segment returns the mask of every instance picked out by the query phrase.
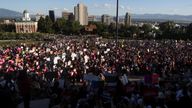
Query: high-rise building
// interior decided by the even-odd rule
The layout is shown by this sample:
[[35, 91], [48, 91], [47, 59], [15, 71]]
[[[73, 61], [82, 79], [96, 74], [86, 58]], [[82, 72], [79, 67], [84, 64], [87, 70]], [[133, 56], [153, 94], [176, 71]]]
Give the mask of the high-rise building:
[[103, 24], [110, 25], [112, 21], [112, 20], [111, 16], [107, 15], [102, 15], [101, 18]]
[[72, 12], [62, 12], [62, 16], [65, 20], [72, 21], [74, 20], [74, 16]]
[[53, 23], [54, 21], [55, 23], [55, 15], [54, 10], [49, 10], [49, 16]]
[[131, 27], [131, 17], [130, 13], [127, 12], [125, 16], [125, 26], [129, 27], [130, 25]]
[[78, 5], [74, 7], [74, 9], [75, 21], [79, 21], [80, 23], [80, 25], [88, 25], [88, 13], [87, 6], [86, 6], [83, 4], [76, 4]]

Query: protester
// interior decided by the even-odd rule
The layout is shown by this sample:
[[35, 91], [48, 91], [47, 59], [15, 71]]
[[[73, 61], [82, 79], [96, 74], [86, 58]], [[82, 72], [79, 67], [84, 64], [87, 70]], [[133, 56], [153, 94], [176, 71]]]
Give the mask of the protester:
[[[0, 74], [3, 76], [9, 75], [7, 82], [15, 81], [17, 78], [19, 91], [25, 102], [25, 108], [29, 107], [30, 93], [33, 88], [39, 89], [40, 94], [44, 94], [44, 97], [51, 97], [47, 95], [52, 91], [51, 94], [57, 94], [55, 99], [51, 106], [56, 104], [61, 103], [61, 106], [76, 107], [78, 102], [80, 107], [90, 107], [94, 102], [102, 105], [94, 105], [97, 106], [120, 106], [124, 107], [128, 106], [137, 107], [143, 107], [141, 106], [152, 107], [157, 106], [161, 108], [167, 107], [170, 108], [173, 106], [172, 102], [181, 103], [190, 103], [192, 99], [192, 91], [190, 88], [192, 85], [191, 79], [192, 63], [192, 42], [188, 40], [186, 41], [178, 40], [121, 40], [117, 45], [113, 39], [104, 39], [96, 37], [63, 37], [54, 41], [39, 43], [41, 44], [29, 45], [23, 44], [12, 47], [5, 47], [0, 50]], [[96, 88], [101, 86], [101, 83], [90, 81], [85, 82], [84, 75], [90, 73], [94, 76], [99, 77], [101, 81], [108, 82], [108, 76], [116, 76], [112, 82], [112, 85], [116, 86], [115, 83], [117, 83], [117, 87], [108, 88], [103, 84], [106, 87]], [[133, 82], [128, 80], [132, 76], [141, 78], [145, 76], [144, 81]], [[102, 104], [103, 94], [103, 92], [109, 93], [106, 98], [106, 102], [110, 102], [112, 105]], [[81, 97], [79, 93], [86, 95], [91, 94], [95, 98], [91, 99], [85, 96]], [[64, 81], [64, 85], [60, 86], [56, 83], [61, 79]], [[20, 70], [26, 70], [26, 72], [20, 71], [18, 78], [15, 77], [16, 72]], [[31, 89], [30, 83], [37, 83]], [[80, 85], [83, 85], [86, 89], [82, 90]], [[30, 76], [33, 81], [30, 81], [27, 75]], [[62, 100], [66, 100], [64, 104]], [[64, 99], [64, 96], [69, 97]], [[79, 104], [84, 103], [84, 106]], [[190, 100], [188, 102], [183, 100]], [[34, 78], [31, 76], [37, 76]], [[92, 84], [92, 86], [88, 85]]]
[[17, 84], [19, 89], [19, 92], [23, 98], [24, 104], [24, 108], [30, 108], [30, 103], [31, 93], [30, 95], [31, 91], [31, 82], [27, 75], [26, 71], [22, 70], [23, 71], [19, 71], [17, 80]]

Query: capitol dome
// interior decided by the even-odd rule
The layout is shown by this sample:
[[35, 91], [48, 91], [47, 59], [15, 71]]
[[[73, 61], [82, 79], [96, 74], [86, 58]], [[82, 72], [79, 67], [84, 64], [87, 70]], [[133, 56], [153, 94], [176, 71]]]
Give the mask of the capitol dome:
[[26, 10], [24, 10], [23, 14], [26, 13], [30, 13]]
[[28, 11], [26, 10], [23, 11], [23, 16], [22, 20], [25, 21], [30, 21], [31, 19]]

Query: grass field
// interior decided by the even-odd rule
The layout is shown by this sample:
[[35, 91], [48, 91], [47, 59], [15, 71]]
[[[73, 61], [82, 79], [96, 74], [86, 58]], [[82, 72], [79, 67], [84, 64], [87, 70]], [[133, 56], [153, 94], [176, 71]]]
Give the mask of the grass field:
[[0, 47], [11, 46], [20, 45], [21, 43], [30, 44], [37, 44], [43, 41], [39, 41], [25, 40], [0, 40]]

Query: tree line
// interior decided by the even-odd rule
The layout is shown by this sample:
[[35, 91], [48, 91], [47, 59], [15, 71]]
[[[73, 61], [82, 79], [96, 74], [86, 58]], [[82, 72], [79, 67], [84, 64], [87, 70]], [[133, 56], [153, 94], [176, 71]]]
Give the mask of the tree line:
[[0, 32], [15, 32], [15, 25], [13, 24], [0, 24]]
[[[132, 25], [133, 26], [128, 26], [121, 24], [118, 25], [119, 32], [119, 36], [120, 38], [139, 39], [184, 39], [184, 40], [188, 39], [192, 39], [192, 23], [187, 25], [188, 26], [179, 26], [175, 23], [172, 21], [168, 21], [159, 24], [155, 27], [150, 24], [143, 24], [142, 26], [138, 26]], [[92, 31], [87, 31], [85, 30], [85, 26], [81, 26], [79, 22], [78, 21], [74, 21], [66, 20], [63, 18], [59, 18], [54, 22], [53, 23], [49, 16], [47, 16], [43, 19], [42, 16], [38, 22], [38, 32], [41, 33], [55, 34], [70, 35], [85, 35], [90, 34], [99, 35], [107, 38], [111, 38], [115, 37], [116, 33], [116, 25], [115, 23], [111, 23], [110, 25], [103, 24], [102, 22], [89, 22], [89, 24], [96, 25], [97, 28]], [[23, 37], [22, 38], [28, 39], [31, 37], [24, 37], [25, 35], [20, 34], [14, 34], [15, 30], [15, 26], [13, 24], [7, 25], [9, 24], [0, 24], [0, 39], [2, 39], [6, 38], [10, 39], [11, 37], [10, 37], [6, 35], [11, 35], [9, 34], [4, 32], [11, 32], [11, 34], [14, 39], [16, 39], [20, 37], [17, 35], [22, 35]], [[34, 35], [36, 34], [31, 34]]]
[[[186, 26], [181, 26], [183, 25], [178, 26], [177, 24], [172, 21], [166, 21], [168, 22], [159, 23], [158, 25], [154, 26], [151, 24], [144, 24], [141, 26], [131, 25], [133, 26], [126, 26], [122, 24], [120, 24], [118, 25], [119, 33], [119, 37], [133, 39], [181, 39], [185, 40], [188, 39], [192, 39], [192, 23]], [[116, 33], [116, 25], [111, 23], [109, 26], [108, 24], [108, 26], [101, 23], [93, 22], [95, 23], [92, 23], [97, 25], [97, 34], [107, 37], [111, 37], [109, 36], [115, 37]]]
[[[164, 22], [157, 25], [156, 28], [154, 27], [150, 24], [143, 24], [142, 26], [138, 26], [132, 25], [133, 26], [128, 26], [121, 24], [118, 25], [119, 33], [119, 37], [125, 38], [136, 39], [192, 39], [192, 23], [187, 26], [177, 26], [177, 24], [172, 21], [166, 21], [168, 22]], [[99, 35], [104, 37], [111, 38], [115, 37], [116, 33], [116, 25], [115, 23], [111, 23], [110, 25], [103, 24], [102, 22], [89, 22], [89, 26], [91, 24], [96, 25], [97, 29], [96, 29], [92, 31], [85, 31], [85, 26], [81, 26], [79, 22], [77, 21], [68, 21], [63, 18], [60, 18], [58, 19], [54, 22], [52, 22], [50, 18], [48, 16], [45, 18], [40, 18], [39, 22], [38, 23], [39, 32], [47, 33], [51, 33], [69, 35], [76, 35], [83, 34], [81, 35], [92, 34]]]
[[72, 21], [66, 20], [63, 18], [59, 18], [54, 22], [53, 23], [49, 16], [44, 17], [46, 18], [42, 18], [42, 16], [38, 22], [38, 31], [44, 33], [48, 33], [63, 34], [67, 35], [74, 34], [80, 34], [80, 32], [83, 28], [78, 21]]

